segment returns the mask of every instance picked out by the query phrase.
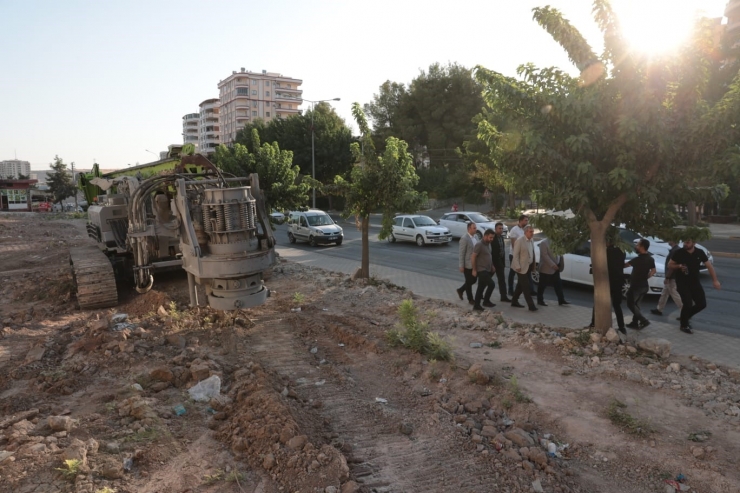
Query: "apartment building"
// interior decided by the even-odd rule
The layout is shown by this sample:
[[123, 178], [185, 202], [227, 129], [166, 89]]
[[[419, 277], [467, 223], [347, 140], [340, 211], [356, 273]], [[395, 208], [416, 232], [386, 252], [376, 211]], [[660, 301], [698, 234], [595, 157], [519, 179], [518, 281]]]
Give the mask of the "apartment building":
[[299, 113], [302, 100], [301, 80], [262, 70], [262, 73], [247, 71], [242, 67], [239, 72], [233, 71], [229, 77], [220, 81], [218, 85], [220, 104], [220, 129], [221, 143], [230, 144], [235, 140], [237, 134], [248, 122], [252, 122], [258, 118], [267, 121], [277, 118], [285, 118]]
[[18, 179], [20, 174], [26, 177], [30, 176], [30, 162], [14, 159], [12, 160], [8, 160], [0, 161], [0, 179]]
[[199, 125], [200, 113], [190, 113], [182, 116], [183, 124], [183, 144], [192, 144], [198, 147], [199, 143]]
[[217, 146], [221, 143], [219, 119], [220, 109], [220, 102], [218, 98], [212, 98], [204, 101], [199, 105], [200, 109], [199, 115], [198, 148], [201, 153], [207, 155], [213, 154]]
[[728, 20], [726, 30], [727, 28], [727, 34], [730, 38], [732, 47], [737, 48], [740, 43], [740, 0], [730, 0], [726, 5], [724, 14]]

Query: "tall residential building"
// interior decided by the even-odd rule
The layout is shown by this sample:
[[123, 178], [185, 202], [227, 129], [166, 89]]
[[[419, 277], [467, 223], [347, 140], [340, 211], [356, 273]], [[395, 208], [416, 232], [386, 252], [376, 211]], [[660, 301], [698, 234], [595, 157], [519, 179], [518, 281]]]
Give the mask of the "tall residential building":
[[219, 122], [220, 104], [219, 99], [214, 98], [203, 101], [200, 105], [198, 140], [198, 148], [200, 153], [208, 155], [214, 153], [216, 147], [221, 143]]
[[30, 162], [15, 159], [11, 160], [0, 161], [0, 179], [18, 179], [19, 175], [30, 176]]
[[729, 0], [726, 6], [724, 14], [728, 20], [726, 30], [727, 28], [727, 34], [733, 41], [734, 39], [733, 47], [737, 46], [738, 42], [740, 39], [740, 0]]
[[259, 118], [265, 121], [269, 121], [275, 118], [284, 118], [299, 113], [302, 100], [301, 80], [265, 71], [259, 73], [247, 71], [242, 67], [239, 72], [233, 71], [229, 77], [219, 82], [218, 86], [221, 105], [220, 113], [221, 143], [230, 144], [235, 140], [237, 134], [247, 123]]
[[187, 144], [190, 143], [198, 147], [199, 143], [199, 120], [200, 116], [199, 113], [190, 113], [182, 116], [183, 124], [183, 144]]

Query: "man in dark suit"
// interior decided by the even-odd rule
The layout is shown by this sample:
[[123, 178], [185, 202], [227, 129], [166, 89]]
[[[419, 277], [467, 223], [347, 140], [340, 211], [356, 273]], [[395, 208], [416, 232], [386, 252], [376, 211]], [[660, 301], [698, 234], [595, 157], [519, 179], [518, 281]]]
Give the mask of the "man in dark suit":
[[472, 291], [472, 286], [476, 283], [477, 278], [473, 273], [473, 265], [471, 260], [474, 247], [477, 242], [475, 235], [477, 227], [474, 222], [467, 223], [467, 233], [460, 238], [459, 243], [459, 268], [460, 272], [464, 273], [465, 281], [461, 287], [456, 290], [458, 296], [461, 301], [466, 293], [469, 304], [474, 304], [474, 299]]
[[495, 235], [491, 247], [493, 262], [498, 281], [500, 293], [500, 298], [502, 302], [509, 302], [512, 301], [508, 298], [507, 293], [505, 273], [505, 267], [506, 249], [503, 234], [503, 223], [499, 222], [495, 226]]

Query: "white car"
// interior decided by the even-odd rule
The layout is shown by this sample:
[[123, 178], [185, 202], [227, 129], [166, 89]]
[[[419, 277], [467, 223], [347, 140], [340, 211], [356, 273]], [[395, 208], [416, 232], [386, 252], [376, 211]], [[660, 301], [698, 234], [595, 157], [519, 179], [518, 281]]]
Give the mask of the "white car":
[[294, 243], [299, 240], [308, 242], [311, 246], [315, 246], [319, 244], [334, 243], [338, 246], [342, 244], [343, 240], [343, 229], [335, 223], [333, 219], [324, 211], [313, 209], [306, 211], [300, 211], [290, 212], [288, 222], [288, 236], [290, 243]]
[[419, 215], [399, 215], [394, 218], [391, 234], [387, 238], [389, 242], [404, 241], [410, 241], [415, 242], [418, 246], [423, 246], [428, 243], [439, 244], [449, 244], [452, 238], [452, 236], [448, 228], [439, 225], [433, 220], [427, 216]]
[[285, 216], [282, 212], [275, 210], [273, 210], [269, 215], [271, 221], [277, 224], [281, 224], [285, 222]]
[[[476, 212], [461, 211], [463, 212], [454, 212], [446, 213], [439, 219], [439, 225], [448, 228], [453, 237], [458, 238], [464, 236], [467, 232], [467, 224], [472, 222], [476, 224], [477, 228], [476, 236], [481, 239], [484, 232], [488, 229], [495, 230], [495, 225], [497, 221], [491, 219], [483, 214]], [[508, 227], [502, 222], [504, 230], [503, 234], [504, 238], [508, 237]]]

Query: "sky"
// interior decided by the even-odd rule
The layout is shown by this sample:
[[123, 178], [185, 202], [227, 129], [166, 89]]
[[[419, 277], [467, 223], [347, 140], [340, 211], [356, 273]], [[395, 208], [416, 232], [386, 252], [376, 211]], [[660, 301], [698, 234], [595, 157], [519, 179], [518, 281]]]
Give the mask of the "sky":
[[[97, 161], [104, 170], [153, 161], [169, 145], [182, 143], [182, 115], [198, 111], [200, 101], [218, 96], [217, 83], [242, 67], [255, 72], [266, 70], [303, 80], [303, 96], [311, 100], [342, 98], [331, 105], [350, 124], [352, 102], [368, 103], [385, 80], [407, 83], [432, 64], [455, 62], [470, 68], [479, 65], [511, 76], [523, 62], [572, 70], [564, 52], [532, 19], [531, 8], [548, 4], [559, 9], [599, 51], [599, 33], [591, 15], [591, 0], [392, 0], [359, 1], [305, 0], [261, 1], [131, 0], [116, 2], [93, 0], [0, 0], [0, 160], [16, 158], [29, 161], [33, 170], [47, 169], [56, 155], [85, 169]], [[711, 17], [721, 17], [728, 0], [611, 0], [637, 50], [669, 49], [687, 28], [698, 8]]]

